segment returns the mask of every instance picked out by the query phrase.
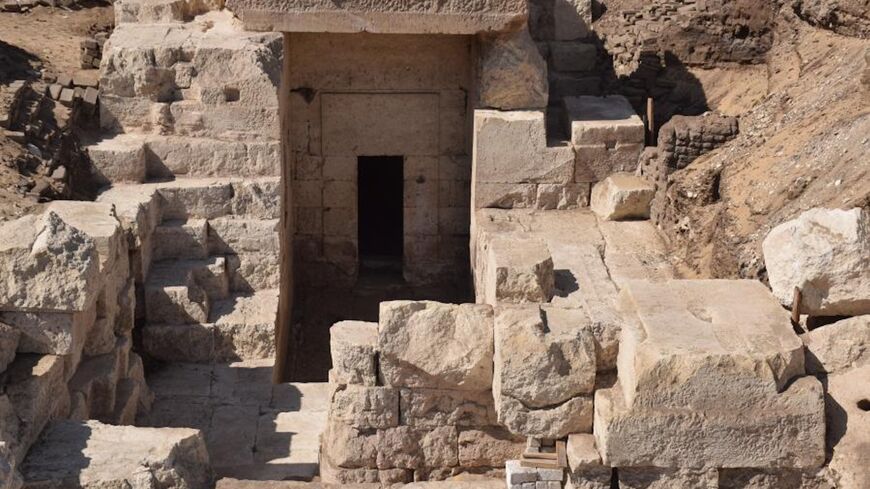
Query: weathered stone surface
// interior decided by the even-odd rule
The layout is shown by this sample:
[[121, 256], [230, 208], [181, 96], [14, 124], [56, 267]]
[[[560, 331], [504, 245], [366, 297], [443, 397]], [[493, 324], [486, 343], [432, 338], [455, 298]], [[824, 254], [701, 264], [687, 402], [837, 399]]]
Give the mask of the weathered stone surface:
[[93, 165], [93, 170], [98, 183], [105, 185], [113, 183], [139, 183], [145, 181], [146, 176], [145, 143], [144, 135], [122, 135], [105, 139], [87, 148], [88, 154]]
[[4, 372], [9, 364], [14, 360], [20, 337], [20, 332], [5, 324], [0, 323], [0, 373]]
[[244, 253], [240, 255], [227, 255], [226, 258], [231, 290], [235, 292], [250, 293], [267, 289], [280, 289], [280, 274], [279, 257], [277, 253]]
[[398, 3], [388, 2], [372, 4], [363, 0], [355, 0], [343, 3], [339, 6], [321, 1], [311, 4], [304, 2], [277, 2], [265, 0], [229, 0], [227, 7], [241, 17], [246, 29], [253, 30], [296, 32], [363, 32], [405, 34], [469, 34], [510, 29], [527, 16], [528, 8], [526, 2], [515, 0], [504, 2], [485, 2], [481, 4], [469, 4], [460, 2], [446, 3], [435, 7], [424, 1], [417, 0]]
[[17, 440], [11, 439], [13, 443], [10, 447], [14, 452], [17, 460], [22, 460], [30, 447], [36, 440], [48, 420], [66, 417], [70, 404], [69, 392], [65, 384], [64, 369], [64, 356], [20, 354], [8, 368], [6, 374], [7, 381], [6, 392], [20, 426], [17, 433]]
[[476, 429], [464, 429], [459, 432], [458, 443], [458, 462], [461, 467], [502, 467], [507, 460], [518, 459], [522, 454], [525, 448], [525, 438], [514, 435], [502, 428], [493, 426]]
[[828, 446], [832, 453], [828, 469], [829, 475], [838, 488], [855, 489], [870, 486], [870, 475], [866, 469], [868, 460], [868, 452], [867, 448], [870, 444], [870, 433], [867, 429], [870, 418], [870, 394], [867, 387], [867, 380], [870, 376], [870, 366], [866, 365], [848, 371], [828, 376], [827, 382], [826, 410]]
[[584, 96], [580, 97], [567, 97], [563, 100], [567, 126], [571, 128], [571, 141], [576, 154], [575, 182], [592, 182], [602, 180], [613, 173], [622, 171], [633, 172], [637, 166], [638, 158], [643, 148], [645, 126], [627, 100], [621, 96], [594, 97]]
[[565, 487], [576, 489], [609, 489], [611, 484], [612, 468], [602, 465], [600, 456], [595, 446], [594, 436], [590, 434], [570, 434], [566, 446], [569, 470], [568, 479], [570, 485]]
[[493, 390], [498, 396], [507, 396], [520, 401], [527, 409], [546, 408], [592, 392], [595, 379], [596, 365], [595, 344], [589, 331], [569, 322], [551, 321], [548, 312], [535, 305], [525, 306], [505, 306], [498, 309], [495, 321], [495, 345]]
[[820, 467], [824, 460], [823, 386], [813, 377], [802, 377], [793, 382], [785, 392], [771, 395], [767, 401], [742, 404], [747, 408], [737, 409], [738, 401], [723, 401], [721, 397], [710, 403], [720, 406], [703, 409], [697, 407], [652, 409], [630, 408], [626, 405], [620, 386], [596, 391], [594, 427], [596, 442], [605, 464], [613, 466], [704, 467], [785, 467], [808, 468]]
[[278, 230], [279, 224], [277, 219], [250, 219], [228, 218], [217, 218], [208, 221], [208, 248], [210, 254], [236, 254], [248, 252], [271, 252], [277, 254], [279, 247], [279, 237]]
[[805, 360], [807, 372], [812, 374], [837, 373], [851, 368], [870, 364], [870, 315], [864, 315], [838, 321], [813, 330], [801, 336], [806, 348], [806, 355]]
[[677, 487], [688, 489], [718, 489], [718, 474], [715, 469], [699, 470], [644, 467], [640, 468], [628, 467], [620, 467], [618, 474], [620, 488], [633, 489], [667, 489]]
[[259, 290], [252, 294], [233, 295], [226, 299], [213, 303], [209, 320], [214, 324], [215, 338], [215, 360], [220, 361], [230, 361], [275, 358], [275, 327], [279, 298], [278, 289]]
[[129, 23], [159, 23], [182, 22], [190, 19], [194, 16], [212, 10], [222, 9], [224, 4], [223, 0], [126, 0], [119, 2], [115, 10], [115, 16], [116, 24]]
[[561, 210], [582, 208], [588, 206], [590, 195], [590, 183], [576, 183], [574, 184], [539, 184], [537, 187], [537, 193], [535, 205], [535, 209], [548, 210]]
[[554, 292], [553, 260], [546, 245], [542, 240], [512, 235], [494, 239], [489, 246], [486, 267], [485, 293], [486, 303], [494, 306], [500, 303], [550, 302]]
[[16, 468], [16, 461], [5, 441], [0, 441], [0, 489], [19, 489], [22, 485], [22, 479]]
[[586, 396], [575, 397], [561, 404], [555, 406], [536, 409], [529, 409], [520, 401], [501, 394], [496, 400], [497, 415], [499, 423], [503, 425], [512, 433], [519, 435], [550, 439], [560, 439], [572, 433], [592, 432], [593, 404], [592, 397]]
[[590, 207], [601, 218], [607, 220], [648, 219], [650, 214], [650, 205], [655, 192], [654, 186], [644, 178], [626, 173], [615, 173], [595, 185], [592, 189]]
[[150, 323], [155, 324], [166, 324], [171, 325], [208, 323], [209, 307], [209, 300], [203, 289], [194, 283], [186, 285], [167, 285], [149, 284], [145, 291], [145, 298], [146, 314]]
[[593, 2], [590, 0], [555, 0], [553, 7], [554, 33], [557, 40], [573, 40], [587, 37], [592, 32], [592, 22]]
[[480, 106], [504, 110], [533, 109], [541, 109], [547, 107], [548, 93], [547, 65], [538, 50], [527, 29], [492, 37], [484, 36], [481, 43], [479, 87]]
[[569, 146], [548, 146], [547, 142], [544, 113], [540, 111], [516, 111], [476, 110], [474, 116], [473, 186], [483, 183], [559, 183], [563, 184], [572, 183], [574, 176], [574, 150]]
[[469, 304], [453, 305], [433, 302], [395, 301], [380, 303], [378, 348], [380, 352], [380, 369], [385, 385], [400, 387], [444, 388], [460, 390], [479, 391], [489, 388], [492, 383], [492, 361], [493, 349], [492, 310], [490, 306]]
[[99, 272], [99, 256], [93, 239], [67, 223], [52, 211], [42, 216], [30, 215], [3, 224], [0, 228], [0, 236], [4, 237], [0, 247], [0, 272], [5, 277], [0, 283], [0, 310], [84, 311], [94, 300], [100, 283]]
[[376, 355], [378, 339], [378, 323], [355, 321], [342, 321], [333, 325], [330, 329], [330, 348], [333, 368], [331, 372], [332, 381], [339, 384], [359, 384], [369, 386], [375, 386], [377, 379], [376, 365], [377, 361]]
[[845, 315], [850, 316], [870, 313], [870, 247], [870, 213], [859, 208], [844, 210], [815, 208], [805, 212], [795, 219], [784, 223], [772, 229], [762, 244], [765, 262], [774, 295], [786, 306], [792, 306], [795, 286], [800, 288], [802, 293], [800, 312], [804, 314], [823, 316]]
[[430, 430], [420, 431], [407, 427], [402, 426], [378, 431], [378, 447], [377, 465], [380, 470], [396, 468], [409, 469], [428, 467], [451, 467], [458, 465], [458, 436], [456, 428], [451, 426], [438, 427]]
[[780, 468], [776, 469], [719, 469], [718, 489], [831, 489], [835, 487], [850, 487], [845, 485], [839, 485], [830, 479], [825, 468], [820, 470], [814, 469], [806, 470]]
[[622, 291], [621, 302], [625, 313], [635, 319], [624, 325], [620, 344], [618, 372], [626, 403], [629, 407], [676, 408], [702, 411], [720, 409], [726, 397], [747, 406], [773, 399], [794, 378], [803, 374], [803, 346], [791, 326], [788, 316], [760, 282], [748, 280], [675, 280], [661, 283], [631, 281]]
[[[209, 487], [212, 479], [208, 456], [203, 438], [197, 430], [181, 428], [144, 428], [105, 425], [95, 421], [80, 422], [60, 421], [49, 426], [40, 438], [39, 443], [32, 448], [21, 468], [27, 487], [89, 488], [110, 487], [127, 487], [142, 489], [158, 486], [203, 489]], [[124, 450], [117, 449], [122, 442]]]
[[400, 406], [401, 424], [423, 429], [441, 426], [481, 427], [497, 424], [491, 389], [479, 392], [437, 389], [402, 388], [400, 392]]
[[340, 421], [363, 430], [391, 428], [397, 426], [399, 421], [399, 390], [389, 387], [369, 387], [349, 385], [337, 389], [333, 395], [330, 410], [331, 419]]
[[152, 254], [155, 261], [169, 259], [205, 259], [208, 255], [208, 221], [201, 219], [190, 219], [188, 220], [177, 220], [165, 221], [155, 228]]

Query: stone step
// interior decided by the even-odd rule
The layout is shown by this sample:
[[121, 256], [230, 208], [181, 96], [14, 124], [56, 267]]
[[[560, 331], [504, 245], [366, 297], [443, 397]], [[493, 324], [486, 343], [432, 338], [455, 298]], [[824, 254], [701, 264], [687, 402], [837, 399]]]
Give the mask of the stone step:
[[155, 228], [153, 243], [152, 260], [157, 261], [172, 259], [204, 259], [208, 257], [208, 222], [204, 219], [189, 219], [185, 220], [165, 220]]
[[220, 256], [212, 256], [202, 260], [170, 260], [153, 263], [146, 287], [152, 285], [156, 286], [187, 285], [192, 281], [204, 290], [211, 302], [228, 298], [230, 293], [230, 279], [227, 266], [228, 261], [226, 257]]
[[166, 284], [152, 283], [145, 286], [145, 308], [147, 321], [152, 324], [193, 324], [207, 322], [210, 309], [210, 301], [205, 290], [195, 283], [192, 278], [185, 284]]
[[206, 363], [269, 358], [274, 356], [274, 330], [279, 294], [277, 289], [267, 289], [248, 294], [236, 294], [212, 304], [210, 317], [205, 321], [183, 323], [157, 322], [151, 320], [143, 330], [143, 340], [145, 351], [154, 358], [169, 362], [183, 362]]

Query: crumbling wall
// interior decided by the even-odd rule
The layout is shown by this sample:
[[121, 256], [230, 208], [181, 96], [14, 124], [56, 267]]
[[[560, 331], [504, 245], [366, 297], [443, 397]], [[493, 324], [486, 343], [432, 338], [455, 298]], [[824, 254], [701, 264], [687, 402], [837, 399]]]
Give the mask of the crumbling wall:
[[0, 331], [4, 332], [0, 348], [3, 394], [0, 398], [2, 437], [16, 462], [20, 462], [47, 423], [55, 419], [95, 419], [118, 424], [132, 424], [138, 411], [149, 409], [150, 398], [140, 357], [131, 351], [135, 315], [134, 272], [131, 266], [127, 234], [110, 205], [87, 202], [55, 202], [48, 205], [44, 213], [28, 215], [3, 224], [0, 233], [5, 238], [0, 263], [4, 280], [0, 290]]

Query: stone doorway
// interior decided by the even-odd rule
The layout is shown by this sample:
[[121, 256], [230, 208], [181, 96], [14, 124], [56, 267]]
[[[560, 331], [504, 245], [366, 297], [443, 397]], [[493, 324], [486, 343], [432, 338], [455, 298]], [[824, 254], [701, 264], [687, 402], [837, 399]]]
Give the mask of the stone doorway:
[[358, 160], [358, 230], [360, 274], [401, 274], [404, 249], [404, 215], [403, 211], [404, 193], [404, 158], [400, 156], [360, 156]]

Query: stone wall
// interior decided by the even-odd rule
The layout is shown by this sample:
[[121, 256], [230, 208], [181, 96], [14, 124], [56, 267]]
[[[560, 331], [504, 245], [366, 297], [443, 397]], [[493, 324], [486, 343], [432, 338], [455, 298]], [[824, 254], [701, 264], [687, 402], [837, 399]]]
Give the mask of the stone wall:
[[131, 350], [136, 306], [133, 258], [130, 253], [129, 236], [110, 205], [90, 202], [59, 202], [50, 203], [42, 214], [32, 214], [0, 225], [4, 243], [0, 256], [0, 268], [4, 277], [0, 290], [0, 365], [2, 388], [0, 398], [0, 436], [10, 451], [13, 461], [20, 462], [47, 423], [55, 419], [96, 419], [117, 424], [132, 424], [138, 412], [149, 409], [150, 397], [145, 381], [142, 360]]
[[358, 156], [403, 156], [404, 160], [404, 275], [411, 283], [426, 283], [466, 268], [469, 219], [469, 103], [473, 96], [473, 40], [463, 36], [409, 36], [356, 34], [290, 34], [289, 39], [289, 94], [290, 141], [296, 218], [296, 272], [302, 286], [353, 285], [358, 269], [357, 176]]

